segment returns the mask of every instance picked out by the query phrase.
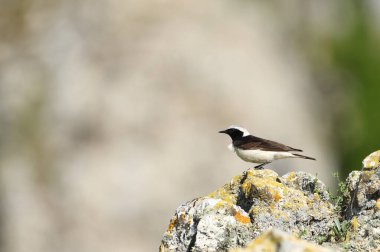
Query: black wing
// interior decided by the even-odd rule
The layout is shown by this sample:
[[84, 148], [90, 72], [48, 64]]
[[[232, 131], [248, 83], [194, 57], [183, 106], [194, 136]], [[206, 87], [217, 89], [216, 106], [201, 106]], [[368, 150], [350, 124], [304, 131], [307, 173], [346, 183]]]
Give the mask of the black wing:
[[246, 150], [254, 150], [273, 151], [297, 151], [302, 152], [302, 150], [293, 148], [280, 143], [264, 139], [250, 135], [242, 138], [233, 142], [234, 146], [241, 149]]

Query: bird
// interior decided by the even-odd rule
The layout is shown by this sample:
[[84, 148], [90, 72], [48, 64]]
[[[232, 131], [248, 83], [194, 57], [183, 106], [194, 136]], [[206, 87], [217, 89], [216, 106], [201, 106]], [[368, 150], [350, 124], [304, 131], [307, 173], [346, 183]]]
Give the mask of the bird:
[[298, 154], [292, 152], [302, 152], [302, 150], [298, 149], [273, 141], [254, 136], [249, 133], [247, 129], [237, 126], [232, 125], [225, 130], [219, 131], [219, 133], [223, 133], [229, 135], [232, 140], [232, 144], [229, 145], [229, 149], [233, 150], [237, 155], [238, 157], [247, 162], [259, 164], [253, 168], [259, 169], [263, 169], [264, 166], [274, 161], [279, 159], [290, 158], [299, 158], [312, 160], [316, 160], [315, 158], [303, 155]]

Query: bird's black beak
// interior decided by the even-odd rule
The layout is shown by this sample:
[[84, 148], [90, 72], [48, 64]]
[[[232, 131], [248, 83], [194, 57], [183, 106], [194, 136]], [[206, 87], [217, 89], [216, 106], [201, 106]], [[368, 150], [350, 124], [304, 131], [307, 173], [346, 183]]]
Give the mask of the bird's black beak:
[[219, 131], [219, 133], [226, 133], [226, 130], [221, 130], [223, 131]]

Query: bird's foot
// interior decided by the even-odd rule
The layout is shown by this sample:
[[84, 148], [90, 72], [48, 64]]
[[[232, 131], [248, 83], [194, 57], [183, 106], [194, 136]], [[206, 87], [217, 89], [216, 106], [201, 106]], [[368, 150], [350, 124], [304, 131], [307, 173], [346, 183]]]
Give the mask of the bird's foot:
[[254, 169], [260, 170], [265, 168], [264, 167], [264, 166], [272, 162], [265, 162], [267, 163], [263, 163], [254, 167]]

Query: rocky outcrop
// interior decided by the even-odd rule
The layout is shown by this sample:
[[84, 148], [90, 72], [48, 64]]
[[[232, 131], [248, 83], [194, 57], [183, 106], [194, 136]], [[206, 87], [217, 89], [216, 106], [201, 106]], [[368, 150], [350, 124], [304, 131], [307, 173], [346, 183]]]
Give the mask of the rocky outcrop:
[[355, 251], [380, 251], [380, 168], [379, 164], [380, 156], [380, 151], [376, 151], [368, 156], [363, 161], [363, 171], [354, 171], [350, 173], [346, 181], [347, 190], [344, 195], [343, 209], [343, 213], [346, 217], [347, 221], [350, 221], [351, 226], [350, 230], [346, 233], [347, 239], [342, 243], [342, 247]]
[[175, 216], [171, 219], [168, 230], [166, 232], [161, 247], [162, 251], [170, 250], [181, 251], [197, 251], [212, 250], [216, 251], [225, 250], [232, 247], [240, 247], [245, 245], [254, 237], [251, 232], [252, 226], [249, 215], [245, 211], [239, 207], [223, 200], [208, 197], [204, 197], [189, 202], [179, 207], [176, 211]]
[[[377, 155], [377, 162], [372, 162], [363, 172], [355, 171], [350, 174], [342, 190], [341, 200], [335, 200], [338, 205], [332, 203], [326, 186], [314, 176], [303, 172], [292, 172], [280, 177], [276, 172], [267, 169], [261, 170], [249, 170], [240, 175], [235, 177], [227, 184], [206, 196], [188, 202], [180, 206], [176, 211], [170, 222], [169, 226], [163, 237], [160, 247], [160, 251], [225, 251], [245, 247], [250, 251], [262, 251], [254, 249], [258, 246], [263, 246], [271, 241], [275, 243], [277, 248], [285, 247], [293, 250], [267, 250], [271, 251], [297, 251], [294, 249], [309, 246], [317, 249], [312, 251], [323, 251], [316, 248], [315, 242], [335, 250], [346, 249], [353, 251], [367, 250], [371, 251], [380, 248], [380, 169]], [[314, 244], [299, 240], [298, 238], [314, 243]], [[268, 232], [273, 228], [277, 229]]]

